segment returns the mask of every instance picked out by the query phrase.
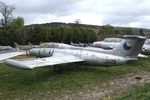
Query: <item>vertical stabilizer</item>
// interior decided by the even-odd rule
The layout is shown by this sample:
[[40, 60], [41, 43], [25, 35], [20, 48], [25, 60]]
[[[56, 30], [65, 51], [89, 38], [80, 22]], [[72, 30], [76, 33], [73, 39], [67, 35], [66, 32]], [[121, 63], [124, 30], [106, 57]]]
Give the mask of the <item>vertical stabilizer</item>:
[[137, 57], [139, 53], [141, 50], [146, 38], [141, 36], [131, 35], [124, 35], [124, 37], [122, 38], [124, 38], [120, 44], [120, 45], [113, 49], [113, 54], [119, 56], [133, 58]]

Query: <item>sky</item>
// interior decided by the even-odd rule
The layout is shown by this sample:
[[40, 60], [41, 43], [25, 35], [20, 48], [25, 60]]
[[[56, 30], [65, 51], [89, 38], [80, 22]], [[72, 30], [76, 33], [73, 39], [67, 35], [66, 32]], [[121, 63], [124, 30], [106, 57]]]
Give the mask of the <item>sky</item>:
[[103, 25], [109, 24], [115, 26], [128, 27], [149, 28], [150, 28], [150, 0], [1, 0], [1, 2], [3, 2], [9, 5], [13, 5], [15, 6], [15, 10], [13, 14], [14, 17], [20, 16], [24, 18], [25, 22], [25, 25], [34, 24], [38, 24], [54, 22], [74, 23], [75, 19], [80, 19], [82, 24]]

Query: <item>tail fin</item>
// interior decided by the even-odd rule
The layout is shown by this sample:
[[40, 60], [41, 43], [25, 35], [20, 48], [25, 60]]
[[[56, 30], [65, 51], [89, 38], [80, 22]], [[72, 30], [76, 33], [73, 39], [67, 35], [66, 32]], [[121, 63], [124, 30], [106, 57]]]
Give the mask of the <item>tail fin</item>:
[[124, 35], [124, 37], [122, 38], [124, 38], [121, 43], [118, 47], [114, 48], [113, 53], [114, 54], [119, 56], [133, 58], [137, 57], [139, 53], [141, 50], [146, 38], [141, 36], [131, 35]]
[[29, 49], [34, 48], [33, 44], [29, 42], [28, 43]]
[[19, 44], [15, 42], [14, 43], [15, 49], [18, 51], [20, 51]]
[[29, 46], [33, 46], [33, 44], [29, 42], [28, 43]]
[[14, 44], [16, 47], [20, 45], [19, 44], [15, 42], [14, 43]]

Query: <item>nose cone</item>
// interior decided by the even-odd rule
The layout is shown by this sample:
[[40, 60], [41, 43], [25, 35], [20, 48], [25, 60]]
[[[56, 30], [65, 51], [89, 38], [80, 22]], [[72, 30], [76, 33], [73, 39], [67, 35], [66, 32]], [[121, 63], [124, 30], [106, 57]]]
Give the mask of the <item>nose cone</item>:
[[35, 53], [35, 49], [30, 49], [29, 53], [30, 51], [30, 54], [34, 54]]

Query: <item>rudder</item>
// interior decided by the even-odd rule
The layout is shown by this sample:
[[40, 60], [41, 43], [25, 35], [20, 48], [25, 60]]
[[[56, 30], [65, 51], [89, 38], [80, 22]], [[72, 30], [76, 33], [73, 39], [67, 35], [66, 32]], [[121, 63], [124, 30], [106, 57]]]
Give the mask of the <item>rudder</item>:
[[124, 35], [123, 38], [124, 38], [118, 47], [114, 48], [113, 53], [115, 55], [119, 56], [132, 58], [136, 58], [140, 52], [144, 43], [146, 39], [145, 37], [133, 35]]

